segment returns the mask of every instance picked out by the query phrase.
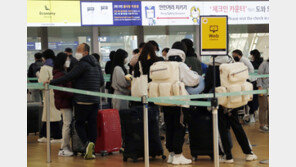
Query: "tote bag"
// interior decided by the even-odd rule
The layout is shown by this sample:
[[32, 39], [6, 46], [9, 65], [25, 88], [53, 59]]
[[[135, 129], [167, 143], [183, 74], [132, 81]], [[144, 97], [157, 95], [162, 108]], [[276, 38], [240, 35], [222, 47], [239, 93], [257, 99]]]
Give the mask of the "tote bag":
[[132, 96], [139, 97], [145, 96], [148, 95], [148, 75], [143, 75], [142, 65], [140, 61], [139, 62], [139, 67], [140, 73], [140, 77], [134, 78], [133, 77], [131, 88], [131, 92]]

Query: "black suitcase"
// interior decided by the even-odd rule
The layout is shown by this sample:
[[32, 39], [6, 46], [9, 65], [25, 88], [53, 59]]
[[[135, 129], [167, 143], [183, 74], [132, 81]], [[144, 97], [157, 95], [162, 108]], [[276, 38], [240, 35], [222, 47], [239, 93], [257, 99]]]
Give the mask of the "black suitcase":
[[[212, 160], [213, 158], [213, 133], [212, 118], [212, 114], [207, 109], [207, 107], [199, 107], [195, 106], [197, 107], [190, 107], [190, 111], [188, 115], [188, 125], [190, 144], [190, 149], [192, 157], [196, 160], [197, 160], [198, 156], [201, 155], [207, 155], [211, 157]], [[231, 141], [231, 138], [230, 131], [228, 131], [229, 140]], [[232, 142], [230, 142], [231, 144], [231, 148], [232, 146]]]
[[43, 108], [42, 104], [40, 102], [38, 103], [34, 102], [32, 103], [27, 103], [27, 134], [31, 133], [35, 133], [35, 134], [40, 131], [41, 123], [42, 114]]
[[206, 107], [190, 107], [191, 112], [190, 110], [188, 117], [188, 125], [190, 144], [190, 149], [192, 157], [196, 159], [200, 155], [207, 155], [211, 157], [213, 160], [213, 140], [212, 119], [212, 115], [209, 111], [208, 112]]
[[74, 154], [74, 155], [78, 155], [78, 153], [83, 154], [85, 153], [85, 147], [84, 147], [82, 142], [80, 138], [77, 133], [75, 126], [75, 119], [74, 116], [71, 124], [71, 138], [72, 150]]
[[[143, 106], [135, 106], [130, 109], [124, 110], [120, 110], [120, 115], [122, 132], [123, 146], [124, 149], [123, 154], [123, 161], [127, 161], [129, 157], [135, 162], [140, 158], [144, 157], [144, 143], [143, 120]], [[148, 110], [149, 138], [149, 155], [153, 158], [160, 155], [164, 159], [167, 157], [163, 155], [163, 150], [160, 138], [159, 131], [158, 115], [159, 113], [158, 108], [154, 106], [152, 107], [149, 106]]]

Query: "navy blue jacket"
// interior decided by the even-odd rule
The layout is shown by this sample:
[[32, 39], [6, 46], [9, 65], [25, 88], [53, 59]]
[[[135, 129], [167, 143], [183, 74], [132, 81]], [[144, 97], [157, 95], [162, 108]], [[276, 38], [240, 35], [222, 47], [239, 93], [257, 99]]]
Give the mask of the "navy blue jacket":
[[[51, 85], [56, 85], [66, 83], [70, 81], [73, 81], [73, 88], [78, 89], [91, 91], [98, 92], [100, 91], [100, 87], [104, 85], [104, 80], [100, 64], [98, 62], [93, 56], [89, 55], [82, 57], [81, 59], [69, 73], [60, 78], [49, 81]], [[74, 102], [96, 103], [99, 103], [99, 97], [95, 96], [86, 95], [78, 94], [74, 93], [74, 99], [73, 97]]]

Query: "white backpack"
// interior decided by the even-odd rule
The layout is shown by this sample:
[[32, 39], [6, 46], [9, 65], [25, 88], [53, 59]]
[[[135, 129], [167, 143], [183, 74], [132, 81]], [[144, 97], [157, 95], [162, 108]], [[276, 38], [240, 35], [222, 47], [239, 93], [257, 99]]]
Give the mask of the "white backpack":
[[[188, 94], [185, 88], [185, 84], [184, 83], [180, 81], [179, 68], [180, 63], [178, 62], [169, 62], [161, 61], [153, 64], [150, 68], [150, 77], [152, 80], [148, 85], [148, 96], [151, 97], [166, 97], [171, 96], [188, 95]], [[177, 105], [171, 104], [159, 103], [155, 103], [155, 104], [163, 106], [175, 106]], [[188, 102], [188, 99], [181, 99], [183, 100], [187, 100]], [[188, 106], [182, 106], [185, 107], [190, 107]]]
[[[246, 82], [249, 77], [248, 68], [244, 64], [240, 62], [235, 62], [237, 63], [225, 64], [221, 64], [219, 68], [220, 70], [220, 76], [221, 86], [216, 88], [216, 93], [236, 92], [253, 90], [253, 86], [250, 82]], [[250, 101], [252, 100], [253, 96], [254, 95], [242, 95], [238, 96], [228, 96], [218, 97], [218, 101], [219, 105], [221, 105], [227, 108], [235, 108], [240, 107], [245, 105]]]

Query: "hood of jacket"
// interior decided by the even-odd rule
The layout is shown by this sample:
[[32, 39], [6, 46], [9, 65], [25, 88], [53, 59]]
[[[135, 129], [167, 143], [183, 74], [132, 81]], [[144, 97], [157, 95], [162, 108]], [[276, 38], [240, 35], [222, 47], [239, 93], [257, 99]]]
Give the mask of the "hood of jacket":
[[88, 63], [92, 66], [94, 66], [94, 67], [98, 65], [98, 63], [94, 56], [90, 55], [85, 55], [87, 56], [82, 57], [80, 61], [82, 62], [83, 61]]
[[[218, 66], [222, 64], [226, 64], [233, 63], [233, 59], [229, 56], [217, 56], [215, 59], [215, 66]], [[213, 59], [211, 56], [210, 61], [208, 65], [213, 65]]]
[[168, 53], [167, 52], [166, 60], [168, 60], [170, 56], [180, 56], [182, 60], [182, 62], [185, 62], [186, 56], [186, 55], [182, 50], [176, 49], [170, 49]]

